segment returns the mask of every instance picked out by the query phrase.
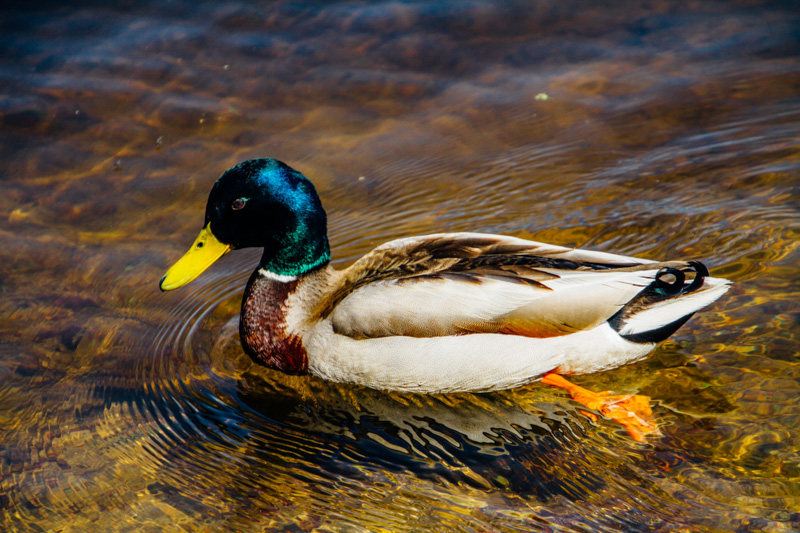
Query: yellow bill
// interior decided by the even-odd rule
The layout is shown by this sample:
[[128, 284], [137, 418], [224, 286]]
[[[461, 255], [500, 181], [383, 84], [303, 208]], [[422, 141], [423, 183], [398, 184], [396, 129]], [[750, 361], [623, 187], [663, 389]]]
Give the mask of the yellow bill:
[[209, 223], [200, 233], [187, 253], [170, 268], [160, 282], [161, 291], [166, 291], [176, 289], [185, 285], [192, 281], [218, 259], [231, 250], [231, 246], [220, 242], [213, 234]]

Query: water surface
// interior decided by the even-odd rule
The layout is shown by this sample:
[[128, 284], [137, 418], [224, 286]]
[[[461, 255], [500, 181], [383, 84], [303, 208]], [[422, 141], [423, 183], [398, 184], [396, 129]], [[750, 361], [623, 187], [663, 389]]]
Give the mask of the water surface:
[[[212, 2], [92, 3], [68, 9], [52, 3], [0, 15], [0, 291], [0, 529], [15, 531], [308, 531], [790, 531], [800, 529], [800, 332], [798, 307], [800, 131], [800, 18], [790, 2], [653, 2], [606, 7], [587, 2]], [[662, 435], [639, 445], [610, 420], [591, 421], [564, 393], [535, 384], [500, 393], [429, 396], [394, 394], [281, 374], [255, 366], [240, 350], [237, 331], [240, 294], [258, 253], [232, 253], [180, 292], [161, 294], [156, 283], [199, 231], [207, 192], [222, 171], [246, 158], [278, 157], [312, 178], [327, 209], [334, 262], [340, 268], [387, 239], [443, 231], [492, 232], [655, 259], [703, 259], [714, 274], [736, 282], [726, 297], [696, 316], [644, 362], [575, 380], [588, 388], [650, 395]]]

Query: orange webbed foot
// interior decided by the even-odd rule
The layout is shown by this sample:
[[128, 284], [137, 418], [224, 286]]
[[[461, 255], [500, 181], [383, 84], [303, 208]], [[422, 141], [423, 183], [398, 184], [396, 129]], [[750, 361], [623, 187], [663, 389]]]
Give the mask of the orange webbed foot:
[[542, 377], [542, 383], [552, 385], [567, 390], [573, 399], [590, 409], [597, 411], [624, 426], [632, 438], [639, 442], [645, 442], [647, 435], [657, 433], [658, 429], [652, 419], [652, 412], [649, 398], [642, 395], [613, 395], [609, 392], [595, 393], [570, 382], [558, 374], [549, 373]]

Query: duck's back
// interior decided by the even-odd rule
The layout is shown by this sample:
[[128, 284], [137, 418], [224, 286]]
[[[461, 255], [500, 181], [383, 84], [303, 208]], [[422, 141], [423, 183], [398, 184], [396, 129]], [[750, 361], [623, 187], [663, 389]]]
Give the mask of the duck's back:
[[726, 291], [728, 282], [708, 277], [705, 268], [698, 263], [678, 262], [659, 263], [606, 253], [571, 249], [503, 236], [466, 233], [456, 233], [402, 239], [382, 245], [341, 273], [338, 281], [316, 307], [320, 320], [307, 336], [310, 369], [323, 377], [375, 387], [425, 392], [498, 389], [518, 385], [554, 369], [567, 373], [585, 373], [616, 366], [641, 358], [698, 310], [714, 301]]

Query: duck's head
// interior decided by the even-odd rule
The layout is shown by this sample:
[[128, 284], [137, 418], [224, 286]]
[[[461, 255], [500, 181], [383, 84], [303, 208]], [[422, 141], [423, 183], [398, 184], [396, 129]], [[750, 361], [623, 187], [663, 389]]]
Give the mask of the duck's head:
[[227, 170], [215, 183], [209, 195], [203, 228], [188, 252], [170, 268], [160, 282], [160, 288], [165, 291], [175, 289], [189, 283], [219, 258], [230, 250], [249, 247], [262, 247], [264, 251], [259, 267], [278, 277], [293, 279], [328, 263], [330, 255], [326, 231], [326, 216], [314, 187], [306, 177], [283, 163], [274, 159], [263, 158], [246, 161]]

